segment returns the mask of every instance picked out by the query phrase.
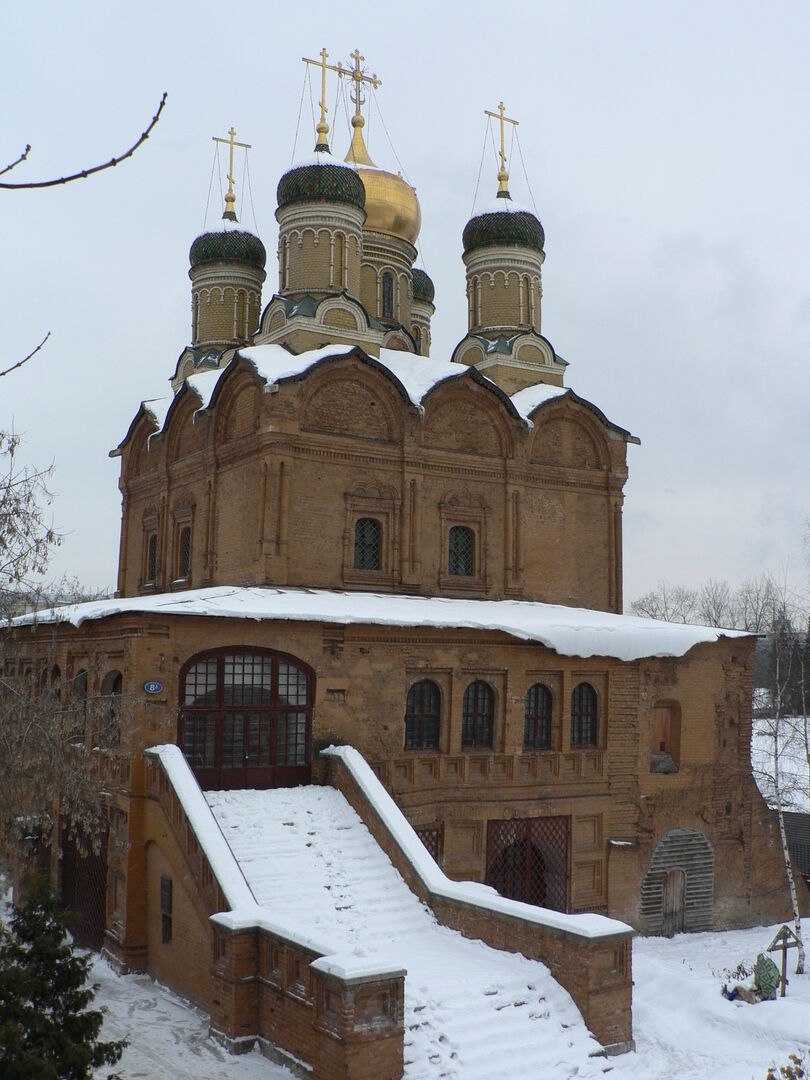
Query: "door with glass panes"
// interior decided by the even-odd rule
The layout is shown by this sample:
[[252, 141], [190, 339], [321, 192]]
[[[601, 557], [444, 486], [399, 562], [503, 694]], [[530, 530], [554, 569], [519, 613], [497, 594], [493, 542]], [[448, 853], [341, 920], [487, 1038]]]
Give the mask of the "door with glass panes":
[[194, 656], [181, 671], [181, 695], [178, 742], [203, 789], [260, 788], [296, 785], [309, 782], [311, 750], [311, 720], [314, 680], [311, 669], [296, 658], [271, 650], [249, 649], [221, 649]]

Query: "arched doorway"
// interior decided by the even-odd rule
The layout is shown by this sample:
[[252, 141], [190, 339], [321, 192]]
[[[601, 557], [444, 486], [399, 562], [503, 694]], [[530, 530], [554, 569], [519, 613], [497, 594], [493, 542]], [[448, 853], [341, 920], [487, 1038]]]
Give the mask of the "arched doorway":
[[218, 789], [286, 787], [310, 782], [312, 704], [314, 697], [314, 674], [307, 664], [287, 654], [273, 650], [254, 648], [222, 648], [193, 656], [181, 669], [178, 743], [203, 790]]
[[682, 931], [691, 932], [713, 929], [714, 852], [708, 838], [697, 829], [677, 828], [664, 833], [653, 850], [649, 866], [642, 879], [640, 911], [643, 931], [652, 934], [669, 934]]
[[487, 835], [487, 860], [486, 883], [494, 887], [503, 896], [558, 911], [567, 911], [569, 819], [565, 816], [488, 822]]

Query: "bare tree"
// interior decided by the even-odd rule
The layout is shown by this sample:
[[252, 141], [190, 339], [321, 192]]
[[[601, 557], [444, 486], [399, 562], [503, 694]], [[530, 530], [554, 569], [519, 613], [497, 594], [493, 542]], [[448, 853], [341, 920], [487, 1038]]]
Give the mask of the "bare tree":
[[631, 613], [639, 616], [658, 619], [670, 622], [687, 623], [694, 622], [698, 599], [697, 592], [661, 581], [655, 589], [630, 604]]
[[710, 579], [701, 586], [699, 591], [695, 614], [698, 621], [705, 625], [717, 627], [734, 627], [737, 616], [735, 598], [727, 581]]

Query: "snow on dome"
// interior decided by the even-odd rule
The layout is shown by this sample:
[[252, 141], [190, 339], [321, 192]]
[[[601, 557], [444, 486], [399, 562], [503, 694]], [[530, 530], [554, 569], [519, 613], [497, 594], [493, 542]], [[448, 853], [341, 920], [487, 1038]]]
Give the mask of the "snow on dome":
[[75, 626], [120, 614], [150, 614], [293, 621], [456, 629], [462, 628], [506, 633], [516, 639], [537, 642], [564, 656], [588, 657], [603, 656], [628, 661], [651, 657], [682, 657], [695, 645], [751, 635], [743, 631], [665, 622], [586, 609], [517, 600], [477, 600], [290, 588], [221, 586], [184, 592], [93, 601], [26, 614], [12, 620], [13, 627], [64, 622]]
[[483, 206], [484, 207], [473, 214], [471, 219], [489, 214], [500, 213], [525, 213], [537, 217], [536, 210], [512, 201], [511, 197], [507, 198], [496, 197]]
[[344, 169], [351, 171], [355, 171], [353, 166], [347, 163], [333, 157], [329, 151], [318, 151], [296, 161], [287, 169], [281, 175], [282, 178], [295, 170], [312, 166], [331, 166]]

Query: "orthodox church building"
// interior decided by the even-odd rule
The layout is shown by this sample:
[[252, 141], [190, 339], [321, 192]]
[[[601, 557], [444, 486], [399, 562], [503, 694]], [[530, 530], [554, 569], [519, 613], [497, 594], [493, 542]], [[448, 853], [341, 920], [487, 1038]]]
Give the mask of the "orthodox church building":
[[164, 400], [143, 401], [119, 446], [122, 522], [116, 599], [16, 620], [18, 649], [32, 663], [55, 635], [62, 671], [97, 681], [87, 692], [121, 694], [120, 727], [103, 752], [112, 790], [108, 847], [94, 864], [67, 854], [57, 869], [65, 897], [83, 912], [87, 934], [127, 969], [148, 969], [211, 1009], [213, 1027], [233, 1044], [258, 1037], [331, 1076], [323, 1039], [340, 1042], [350, 1076], [400, 1076], [409, 975], [390, 971], [351, 975], [289, 929], [239, 899], [242, 879], [208, 817], [223, 792], [267, 791], [269, 817], [274, 791], [304, 785], [338, 788], [419, 897], [462, 933], [543, 961], [568, 990], [601, 1044], [630, 1047], [630, 935], [750, 925], [786, 914], [787, 894], [774, 822], [751, 777], [749, 755], [754, 638], [736, 632], [639, 620], [622, 615], [622, 505], [631, 433], [567, 385], [568, 367], [543, 332], [544, 229], [535, 213], [511, 201], [503, 145], [493, 200], [465, 224], [462, 237], [468, 316], [451, 357], [431, 356], [431, 328], [438, 301], [429, 274], [415, 265], [422, 212], [415, 191], [402, 177], [373, 163], [365, 146], [361, 89], [371, 81], [356, 62], [337, 73], [355, 86], [352, 140], [344, 161], [330, 148], [323, 107], [314, 152], [280, 176], [277, 188], [277, 264], [269, 271], [265, 243], [237, 221], [232, 174], [221, 225], [196, 238], [190, 248], [192, 327]]

